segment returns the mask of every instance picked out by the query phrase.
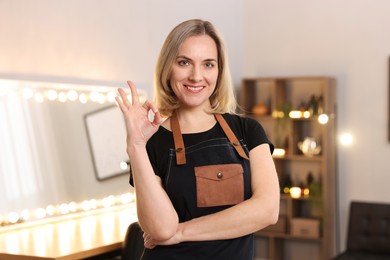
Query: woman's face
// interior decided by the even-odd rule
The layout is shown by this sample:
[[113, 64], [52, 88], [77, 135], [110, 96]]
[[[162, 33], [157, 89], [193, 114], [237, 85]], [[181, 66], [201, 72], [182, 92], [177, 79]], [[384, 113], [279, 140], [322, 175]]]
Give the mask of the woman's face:
[[192, 36], [186, 39], [179, 48], [175, 62], [173, 63], [170, 78], [170, 83], [173, 90], [180, 102], [182, 108], [196, 108], [200, 107], [205, 108], [210, 108], [210, 103], [209, 99], [215, 89], [218, 76], [218, 54], [216, 45], [213, 39], [207, 35], [202, 35], [200, 36]]

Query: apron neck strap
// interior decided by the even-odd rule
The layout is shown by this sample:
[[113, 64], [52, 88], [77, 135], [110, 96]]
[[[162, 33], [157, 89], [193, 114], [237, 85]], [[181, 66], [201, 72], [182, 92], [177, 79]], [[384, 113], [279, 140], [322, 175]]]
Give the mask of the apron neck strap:
[[[170, 122], [174, 140], [176, 157], [176, 161], [177, 165], [181, 165], [186, 164], [185, 148], [179, 122], [175, 112], [171, 117]], [[242, 158], [249, 160], [248, 156], [247, 156], [242, 147], [239, 141], [221, 114], [214, 114], [215, 118], [222, 128], [224, 132], [235, 149]]]
[[170, 121], [171, 127], [173, 134], [175, 149], [176, 157], [176, 161], [177, 165], [182, 165], [186, 164], [186, 160], [184, 143], [183, 138], [181, 132], [180, 125], [177, 116], [176, 111], [171, 117]]
[[241, 145], [239, 141], [229, 126], [221, 114], [214, 114], [214, 115], [221, 126], [227, 137], [228, 137], [229, 141], [233, 146], [240, 156], [245, 159], [249, 160], [249, 159]]

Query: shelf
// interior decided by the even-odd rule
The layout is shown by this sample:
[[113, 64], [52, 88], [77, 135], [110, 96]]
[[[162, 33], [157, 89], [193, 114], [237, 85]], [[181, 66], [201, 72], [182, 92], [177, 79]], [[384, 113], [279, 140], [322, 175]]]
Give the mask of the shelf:
[[[294, 118], [288, 117], [278, 118], [274, 117], [271, 115], [258, 115], [251, 113], [246, 114], [246, 116], [257, 120], [261, 121], [282, 120], [297, 121], [316, 122], [317, 124], [319, 116], [317, 115], [306, 118], [302, 117], [303, 118]], [[334, 114], [330, 115], [328, 115], [329, 117], [329, 121], [332, 120], [334, 120]], [[324, 127], [326, 125], [325, 123]]]
[[311, 157], [303, 155], [287, 155], [283, 156], [273, 156], [273, 159], [276, 160], [284, 160], [301, 161], [308, 161], [319, 162], [323, 161], [324, 157], [320, 155], [315, 156]]
[[316, 238], [303, 237], [299, 236], [295, 236], [285, 233], [271, 232], [263, 231], [259, 231], [254, 234], [257, 236], [272, 238], [286, 239], [291, 240], [298, 240], [313, 241], [321, 243], [323, 240], [323, 238], [322, 237]]
[[[320, 77], [264, 77], [243, 79], [240, 91], [240, 106], [246, 116], [258, 121], [264, 129], [270, 141], [274, 144], [275, 148], [285, 149], [285, 154], [281, 156], [274, 155], [273, 158], [280, 182], [282, 187], [301, 186], [307, 186], [311, 187], [308, 197], [294, 198], [284, 193], [280, 195], [280, 212], [279, 221], [275, 224], [255, 234], [269, 239], [266, 259], [301, 259], [306, 257], [299, 254], [300, 250], [291, 249], [284, 257], [283, 251], [288, 247], [296, 245], [290, 240], [299, 240], [303, 243], [315, 242], [318, 254], [314, 258], [327, 260], [332, 258], [335, 254], [336, 228], [336, 168], [335, 133], [336, 99], [335, 80], [329, 77], [318, 76]], [[321, 121], [320, 115], [325, 113], [329, 119]], [[290, 117], [290, 111], [297, 111], [295, 119]], [[263, 115], [251, 113], [253, 111], [267, 112]], [[303, 155], [302, 150], [308, 154], [312, 153], [319, 155], [309, 156]], [[305, 118], [305, 114], [298, 111], [309, 111], [309, 116]]]

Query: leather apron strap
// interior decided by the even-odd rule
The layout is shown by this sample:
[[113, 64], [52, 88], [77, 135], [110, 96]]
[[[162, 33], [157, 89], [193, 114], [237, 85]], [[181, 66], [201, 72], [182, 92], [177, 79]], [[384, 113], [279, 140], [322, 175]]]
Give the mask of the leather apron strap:
[[239, 141], [227, 123], [221, 114], [214, 114], [214, 115], [221, 126], [223, 130], [227, 136], [230, 142], [241, 157], [245, 159], [249, 160], [249, 159], [241, 145]]
[[174, 113], [171, 117], [171, 122], [170, 120], [171, 127], [173, 134], [175, 149], [176, 157], [176, 161], [177, 165], [181, 165], [186, 164], [186, 160], [184, 143], [183, 138], [181, 132], [180, 125], [176, 113]]
[[[181, 133], [180, 126], [176, 113], [171, 116], [171, 120], [170, 122], [174, 140], [176, 157], [176, 161], [177, 165], [181, 165], [186, 164], [185, 148], [183, 138]], [[249, 159], [241, 145], [239, 141], [221, 114], [214, 114], [215, 118], [222, 128], [224, 132], [235, 149], [242, 158], [249, 160]]]

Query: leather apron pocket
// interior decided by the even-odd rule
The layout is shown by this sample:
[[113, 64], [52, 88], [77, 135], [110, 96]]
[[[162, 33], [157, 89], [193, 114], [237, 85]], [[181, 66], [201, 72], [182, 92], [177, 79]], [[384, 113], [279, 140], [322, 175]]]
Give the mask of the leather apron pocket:
[[244, 200], [244, 180], [243, 175], [244, 171], [241, 164], [219, 164], [217, 165], [208, 165], [195, 167], [197, 202], [197, 207], [207, 207], [231, 205], [238, 204]]

